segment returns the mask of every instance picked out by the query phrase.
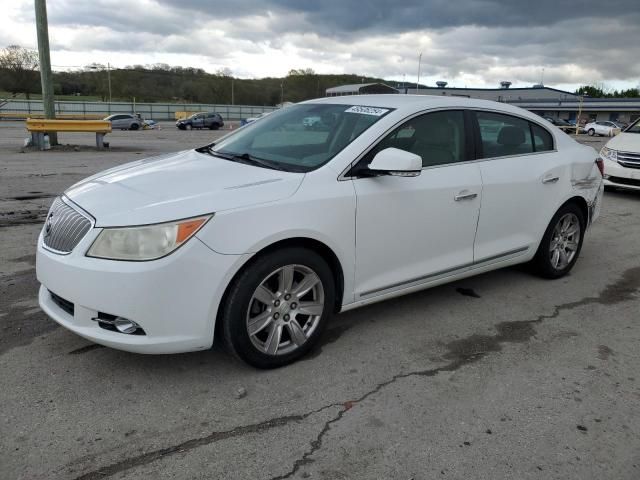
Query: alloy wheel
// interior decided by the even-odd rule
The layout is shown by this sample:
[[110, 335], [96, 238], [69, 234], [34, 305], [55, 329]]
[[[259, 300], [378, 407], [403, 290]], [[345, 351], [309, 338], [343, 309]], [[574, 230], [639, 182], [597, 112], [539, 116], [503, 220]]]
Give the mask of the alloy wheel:
[[318, 327], [324, 311], [324, 289], [320, 277], [307, 266], [295, 264], [281, 267], [269, 274], [258, 286], [250, 299], [246, 316], [246, 324], [247, 332], [252, 343], [259, 351], [269, 355], [283, 355], [293, 352], [304, 344]]
[[577, 253], [579, 246], [581, 231], [580, 221], [575, 213], [567, 213], [561, 217], [554, 228], [549, 249], [549, 253], [551, 265], [557, 270], [564, 270], [572, 261]]

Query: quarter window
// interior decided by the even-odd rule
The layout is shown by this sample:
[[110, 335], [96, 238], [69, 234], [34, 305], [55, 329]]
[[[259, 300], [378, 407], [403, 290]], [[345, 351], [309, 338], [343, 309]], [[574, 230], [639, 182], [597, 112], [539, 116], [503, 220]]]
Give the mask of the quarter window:
[[465, 145], [464, 115], [462, 111], [440, 111], [422, 115], [409, 120], [392, 132], [377, 145], [368, 156], [368, 161], [372, 160], [376, 153], [387, 148], [396, 148], [413, 153], [421, 157], [423, 167], [433, 166], [463, 161], [467, 160]]

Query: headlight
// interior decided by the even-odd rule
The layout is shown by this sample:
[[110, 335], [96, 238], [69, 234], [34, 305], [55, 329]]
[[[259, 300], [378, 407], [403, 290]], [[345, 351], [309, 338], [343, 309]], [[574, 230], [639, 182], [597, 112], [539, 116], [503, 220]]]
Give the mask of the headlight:
[[86, 255], [92, 257], [115, 260], [136, 261], [145, 261], [157, 259], [166, 256], [177, 249], [191, 238], [213, 215], [193, 218], [160, 224], [134, 227], [114, 228], [104, 228], [90, 247]]
[[606, 147], [603, 147], [600, 152], [600, 154], [601, 158], [609, 160], [615, 162], [617, 161], [617, 151]]

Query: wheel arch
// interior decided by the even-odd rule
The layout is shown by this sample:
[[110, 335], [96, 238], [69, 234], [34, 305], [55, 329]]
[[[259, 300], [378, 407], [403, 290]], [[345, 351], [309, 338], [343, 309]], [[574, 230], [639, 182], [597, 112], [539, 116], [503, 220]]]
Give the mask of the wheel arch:
[[341, 263], [338, 257], [332, 249], [326, 244], [316, 239], [308, 237], [294, 237], [276, 241], [263, 247], [248, 259], [235, 273], [231, 278], [226, 286], [217, 308], [215, 330], [215, 336], [217, 337], [222, 323], [220, 319], [224, 305], [228, 296], [231, 286], [239, 276], [259, 258], [272, 252], [286, 248], [299, 247], [306, 248], [315, 252], [321, 256], [327, 263], [334, 277], [336, 291], [335, 297], [334, 312], [338, 313], [342, 305], [344, 294], [344, 271]]

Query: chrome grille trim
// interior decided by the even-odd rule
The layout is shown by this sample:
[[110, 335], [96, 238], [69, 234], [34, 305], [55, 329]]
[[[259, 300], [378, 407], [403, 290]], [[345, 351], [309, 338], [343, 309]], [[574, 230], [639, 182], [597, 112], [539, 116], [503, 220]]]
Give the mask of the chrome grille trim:
[[629, 168], [633, 168], [640, 169], [640, 153], [631, 152], [627, 152], [617, 151], [617, 160], [619, 164], [625, 167]]
[[57, 197], [54, 201], [48, 213], [43, 230], [43, 243], [45, 248], [57, 254], [67, 254], [72, 251], [93, 226], [92, 219], [67, 202], [61, 197]]

